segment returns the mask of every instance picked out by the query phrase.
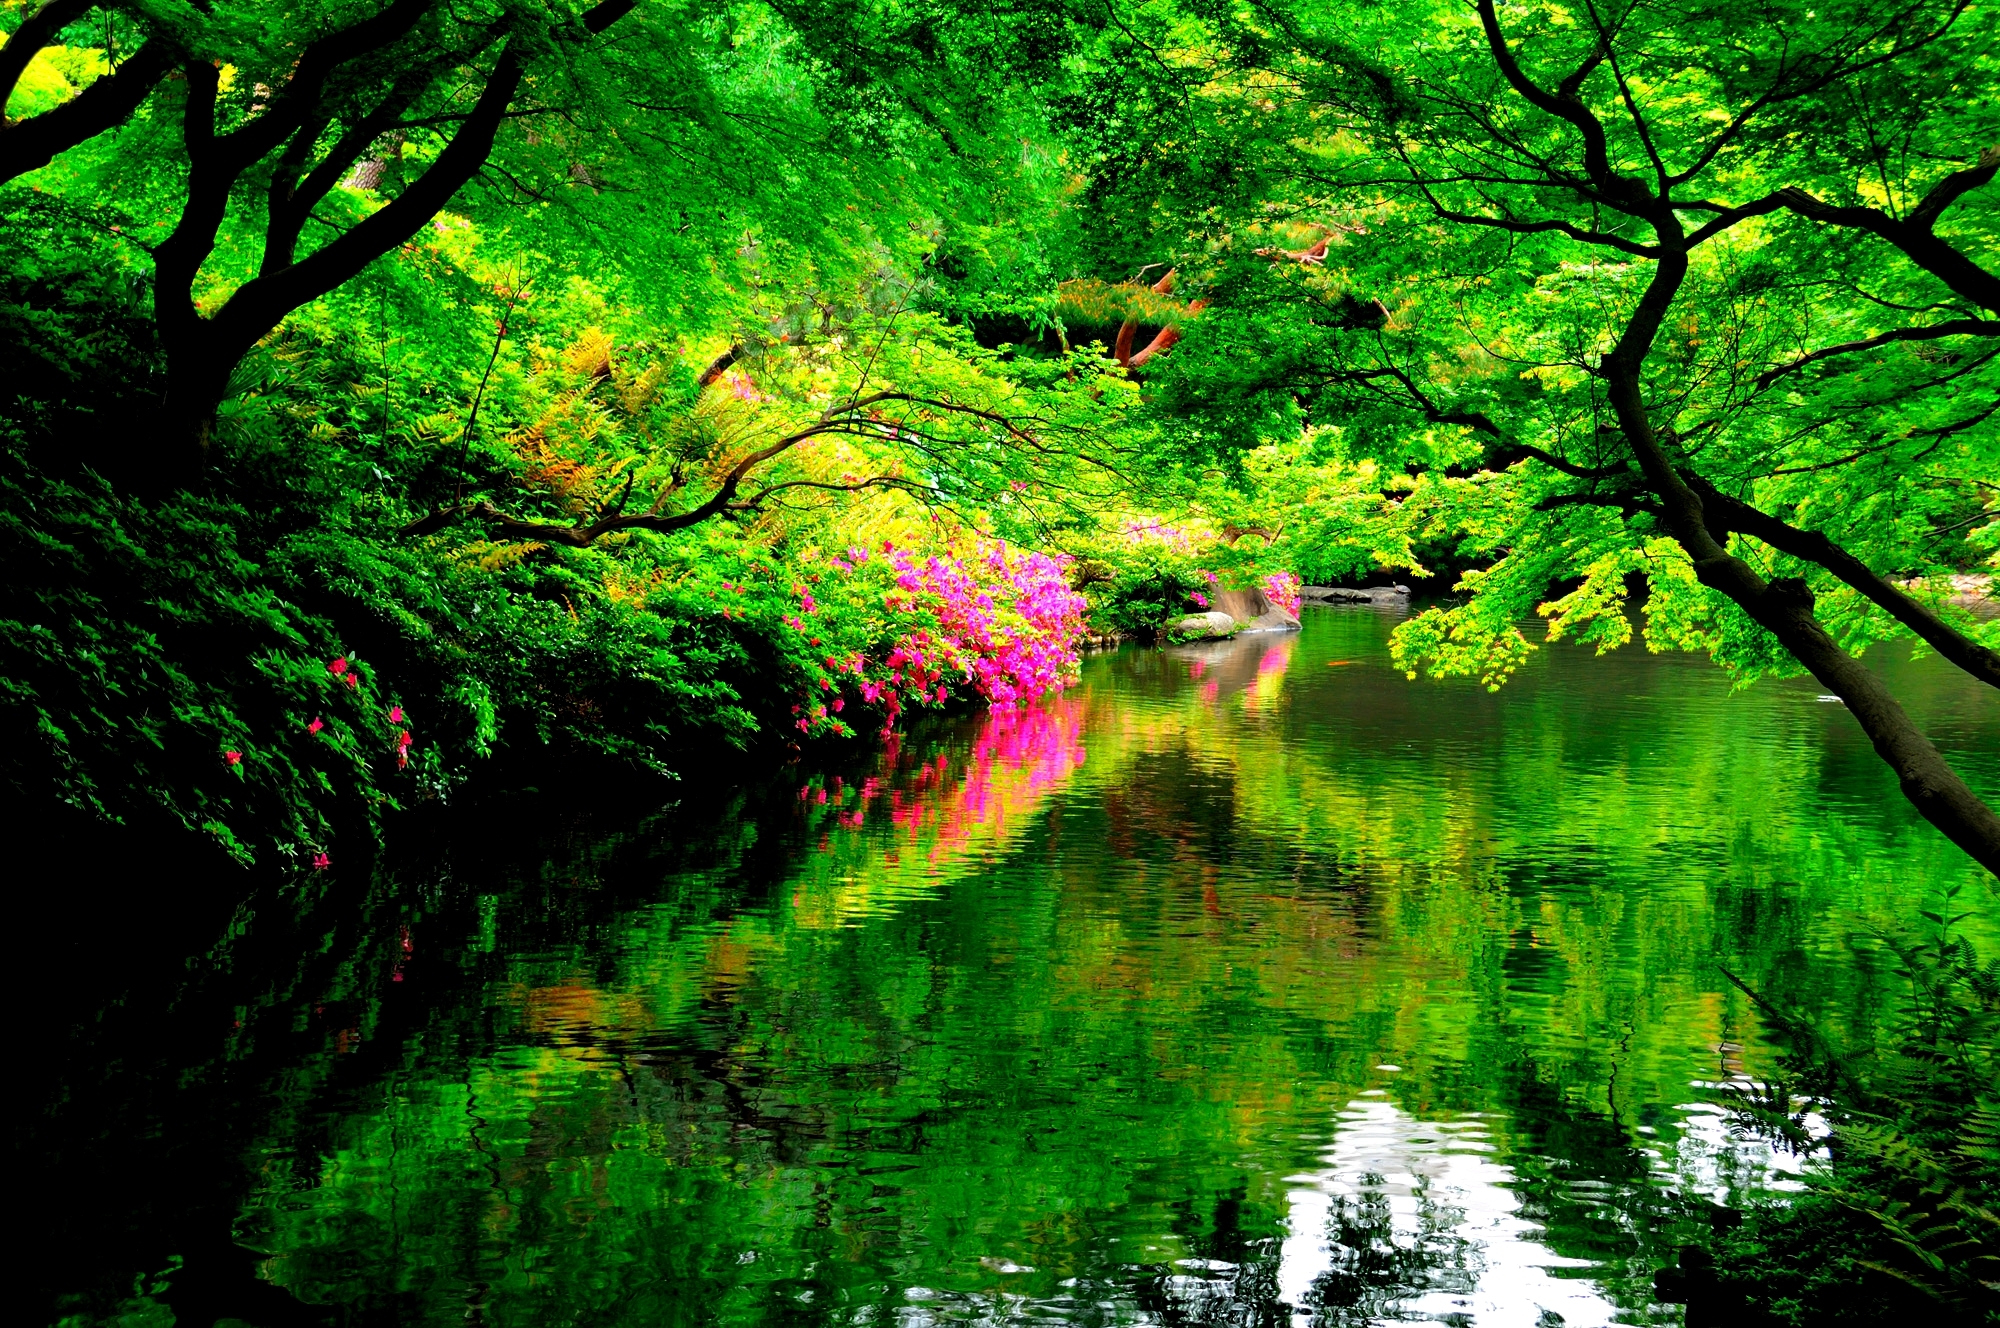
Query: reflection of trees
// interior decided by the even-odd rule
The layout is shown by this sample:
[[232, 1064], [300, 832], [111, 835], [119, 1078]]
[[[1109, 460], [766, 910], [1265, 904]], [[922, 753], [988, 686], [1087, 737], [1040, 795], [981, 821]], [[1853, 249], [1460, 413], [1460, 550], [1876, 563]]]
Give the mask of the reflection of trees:
[[1315, 1328], [1370, 1324], [1392, 1316], [1399, 1303], [1431, 1291], [1469, 1295], [1476, 1285], [1479, 1270], [1478, 1247], [1455, 1233], [1463, 1215], [1457, 1209], [1437, 1201], [1422, 1181], [1413, 1188], [1417, 1211], [1414, 1231], [1398, 1232], [1384, 1177], [1372, 1173], [1361, 1177], [1357, 1195], [1333, 1195], [1327, 1234], [1333, 1264], [1314, 1281], [1307, 1303]]
[[[1286, 638], [1291, 653], [1131, 654], [1106, 662], [1129, 678], [912, 743], [881, 761], [599, 835], [551, 825], [430, 888], [398, 890], [233, 942], [234, 973], [185, 998], [209, 1040], [158, 1056], [151, 1102], [181, 1124], [203, 1110], [243, 1123], [225, 1147], [259, 1159], [239, 1237], [268, 1252], [260, 1275], [311, 1300], [413, 1322], [685, 1317], [863, 1322], [905, 1315], [918, 1283], [930, 1318], [1070, 1317], [1257, 1328], [1290, 1323], [1276, 1281], [1288, 1174], [1316, 1157], [1310, 1135], [1394, 1059], [1396, 1101], [1413, 1115], [1490, 1112], [1492, 1142], [1551, 1249], [1629, 1273], [1622, 1295], [1636, 1305], [1676, 1215], [1658, 1199], [1637, 1126], [1670, 1146], [1696, 1046], [1755, 1042], [1713, 959], [1864, 1020], [1875, 975], [1859, 962], [1832, 983], [1797, 960], [1827, 935], [1829, 909], [1864, 906], [1885, 839], [1867, 825], [1823, 824], [1794, 859], [1787, 834], [1715, 855], [1657, 853], [1666, 798], [1602, 732], [1547, 715], [1424, 714], [1401, 679], [1378, 711], [1366, 676], [1325, 667], [1311, 639]], [[1443, 1206], [1400, 1236], [1366, 1186], [1335, 1212], [1336, 1259], [1306, 1306], [1327, 1325], [1353, 1323], [1474, 1267]], [[1793, 775], [1737, 756], [1745, 737], [1696, 714], [1684, 738], [1720, 749], [1688, 798], [1743, 798], [1777, 821], [1808, 800]], [[194, 1145], [153, 1179], [203, 1192], [218, 1245], [246, 1182]], [[1822, 884], [1805, 869], [1844, 859], [1864, 865]], [[1533, 853], [1566, 837], [1589, 836], [1589, 851]], [[1742, 852], [1750, 884], [1717, 886]], [[162, 1086], [193, 1082], [185, 1109]], [[94, 1201], [117, 1202], [109, 1169]], [[1284, 665], [1285, 692], [1258, 692]]]

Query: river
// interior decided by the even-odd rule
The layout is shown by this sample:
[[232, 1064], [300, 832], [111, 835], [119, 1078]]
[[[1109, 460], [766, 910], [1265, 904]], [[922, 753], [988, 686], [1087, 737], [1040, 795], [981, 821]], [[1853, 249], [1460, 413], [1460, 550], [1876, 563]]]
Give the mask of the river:
[[[373, 875], [325, 873], [253, 901], [177, 971], [66, 1033], [55, 1103], [32, 1132], [40, 1231], [22, 1248], [73, 1323], [728, 1324], [1133, 1323], [1322, 1326], [1414, 1319], [1487, 1326], [1679, 1322], [1677, 1308], [1651, 1303], [1651, 1273], [1722, 1206], [1785, 1192], [1802, 1163], [1730, 1132], [1720, 1098], [1777, 1066], [1755, 1008], [1724, 970], [1854, 1046], [1880, 1035], [1897, 968], [1883, 944], [1954, 886], [1993, 915], [1980, 873], [1911, 812], [1849, 717], [1806, 679], [1739, 690], [1701, 658], [1547, 647], [1504, 689], [1407, 680], [1388, 663], [1388, 612], [1308, 608], [1304, 632], [1165, 651], [1127, 648], [1088, 658], [1078, 687], [1023, 712], [975, 716], [834, 769], [792, 768], [746, 790], [688, 786], [678, 805], [607, 822], [515, 798], [476, 835], [393, 848]], [[2000, 793], [2000, 703], [1906, 648], [1874, 661], [1977, 787]]]

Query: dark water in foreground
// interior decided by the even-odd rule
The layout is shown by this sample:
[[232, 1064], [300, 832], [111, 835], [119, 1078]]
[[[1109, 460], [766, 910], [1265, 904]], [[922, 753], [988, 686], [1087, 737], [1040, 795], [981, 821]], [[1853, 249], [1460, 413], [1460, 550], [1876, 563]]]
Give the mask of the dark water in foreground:
[[[1331, 1326], [1406, 1319], [1486, 1326], [1679, 1322], [1650, 1298], [1650, 1273], [1703, 1218], [1692, 1204], [1785, 1189], [1798, 1164], [1729, 1135], [1715, 1086], [1774, 1064], [1752, 1008], [1720, 971], [1815, 1010], [1840, 1037], [1867, 1040], [1897, 980], [1870, 928], [1901, 930], [1948, 884], [1994, 913], [1976, 870], [1908, 811], [1849, 717], [1805, 682], [1732, 693], [1720, 672], [1695, 659], [1548, 649], [1503, 693], [1405, 680], [1388, 667], [1384, 616], [1311, 609], [1304, 634], [1174, 652], [1124, 651], [1088, 660], [1081, 687], [1028, 713], [982, 718], [865, 766], [709, 797], [620, 826], [562, 824], [528, 798], [491, 830], [426, 854], [406, 845], [373, 882], [317, 877], [315, 898], [260, 900], [178, 975], [79, 1025], [54, 1073], [63, 1103], [32, 1135], [26, 1264], [80, 1323], [612, 1324], [1046, 1322]], [[1983, 790], [2000, 792], [2000, 703], [1934, 663], [1887, 663], [1911, 708]]]

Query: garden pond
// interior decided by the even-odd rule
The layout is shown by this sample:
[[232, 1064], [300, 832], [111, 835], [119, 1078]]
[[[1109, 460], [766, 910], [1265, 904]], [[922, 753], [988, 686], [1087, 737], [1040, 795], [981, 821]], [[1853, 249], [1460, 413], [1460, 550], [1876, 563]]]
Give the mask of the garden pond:
[[[1731, 1131], [1726, 1094], [1775, 1070], [1777, 1050], [1732, 975], [1857, 1046], [1878, 1035], [1898, 983], [1884, 935], [1912, 935], [1949, 887], [1994, 913], [1980, 873], [1911, 812], [1855, 724], [1807, 678], [1738, 689], [1704, 658], [1546, 646], [1505, 689], [1407, 679], [1389, 663], [1390, 609], [1307, 609], [1304, 630], [1175, 649], [1124, 648], [1087, 657], [1079, 686], [1028, 708], [964, 718], [830, 768], [801, 763], [742, 788], [685, 777], [675, 805], [611, 816], [527, 792], [482, 815], [409, 827], [372, 872], [345, 863], [259, 896], [195, 948], [60, 1026], [21, 1178], [41, 1212], [16, 1252], [70, 1322], [576, 1325], [1138, 1323], [1307, 1328], [1407, 1320], [1490, 1326], [1678, 1322], [1678, 1308], [1653, 1302], [1652, 1272], [1719, 1210], [1795, 1188], [1801, 1161]], [[1982, 792], [2000, 793], [2000, 701], [1936, 662], [1877, 648], [1912, 711]]]

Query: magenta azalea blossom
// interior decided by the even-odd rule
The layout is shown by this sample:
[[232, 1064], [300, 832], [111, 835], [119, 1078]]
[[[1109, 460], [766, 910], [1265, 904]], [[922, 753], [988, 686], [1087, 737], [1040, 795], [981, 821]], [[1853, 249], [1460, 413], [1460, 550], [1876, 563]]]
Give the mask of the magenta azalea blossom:
[[[880, 563], [858, 547], [829, 562], [828, 577], [853, 578], [852, 591], [820, 588], [831, 604], [846, 604], [854, 591], [872, 596], [885, 573], [894, 582], [880, 598], [894, 634], [887, 655], [870, 658], [845, 640], [847, 614], [830, 615], [827, 652], [811, 660], [800, 683], [809, 694], [797, 723], [802, 733], [851, 733], [845, 722], [831, 717], [845, 706], [830, 675], [853, 673], [859, 701], [877, 708], [889, 733], [911, 706], [946, 705], [959, 684], [994, 707], [1006, 708], [1065, 686], [1077, 666], [1086, 600], [1068, 586], [1069, 560], [1013, 549], [999, 542], [925, 556], [883, 540]], [[801, 613], [821, 608], [804, 584], [791, 587]], [[801, 618], [787, 614], [787, 625], [804, 628]]]
[[1272, 603], [1294, 617], [1298, 616], [1301, 606], [1301, 581], [1295, 574], [1288, 572], [1276, 572], [1263, 577], [1262, 588]]

